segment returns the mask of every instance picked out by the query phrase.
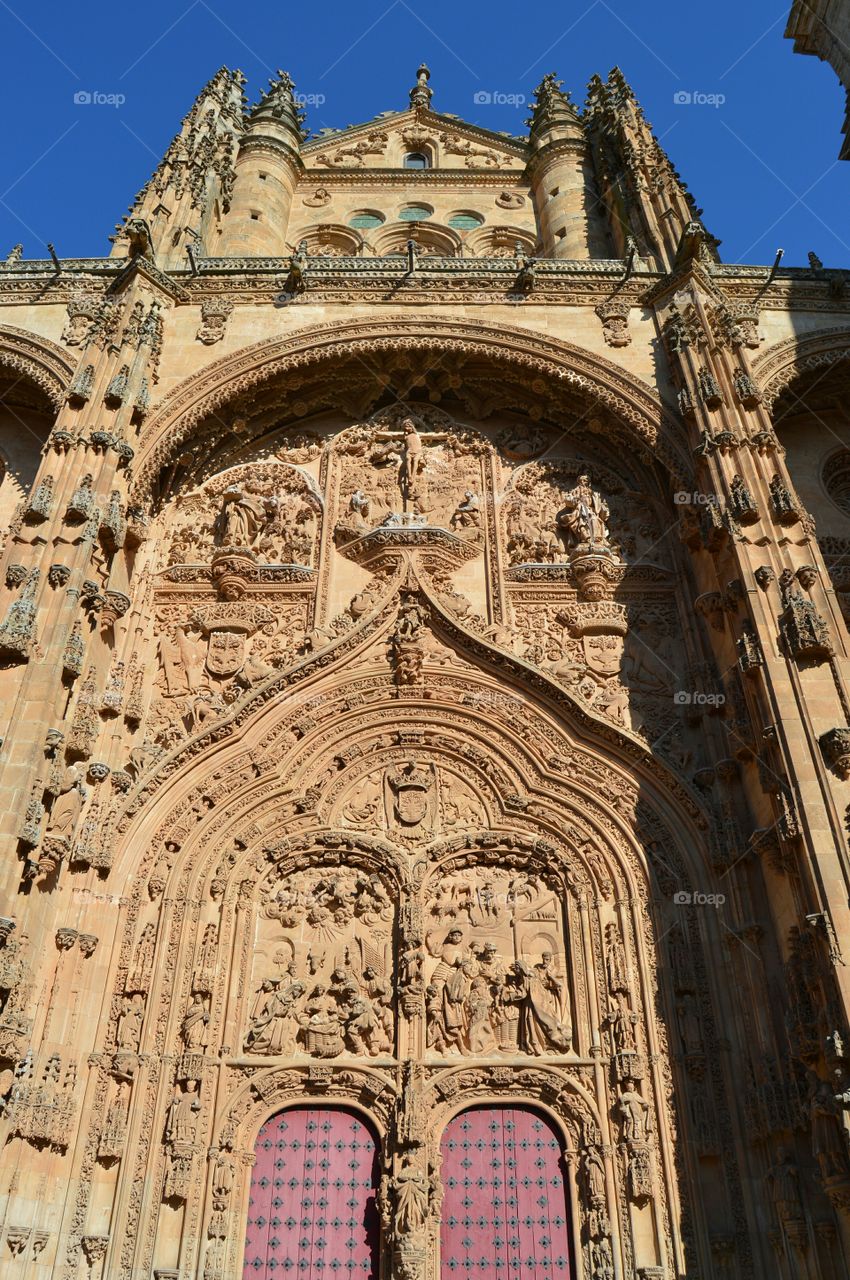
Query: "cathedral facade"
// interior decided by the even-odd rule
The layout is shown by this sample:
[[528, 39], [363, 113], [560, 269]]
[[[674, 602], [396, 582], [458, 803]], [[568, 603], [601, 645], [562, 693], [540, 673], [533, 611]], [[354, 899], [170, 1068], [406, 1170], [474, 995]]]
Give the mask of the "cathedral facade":
[[234, 1280], [264, 1278], [655, 1280], [700, 1277], [836, 1280], [850, 1269], [850, 640], [850, 291], [837, 270], [729, 266], [620, 72], [592, 80], [584, 109], [545, 76], [523, 136], [494, 133], [438, 111], [424, 65], [403, 107], [364, 124], [308, 137], [291, 79], [282, 72], [251, 108], [240, 75], [222, 69], [205, 88], [102, 258], [25, 260], [16, 248], [0, 267], [0, 432], [3, 917], [0, 921], [0, 1252], [4, 1275], [82, 1280]]

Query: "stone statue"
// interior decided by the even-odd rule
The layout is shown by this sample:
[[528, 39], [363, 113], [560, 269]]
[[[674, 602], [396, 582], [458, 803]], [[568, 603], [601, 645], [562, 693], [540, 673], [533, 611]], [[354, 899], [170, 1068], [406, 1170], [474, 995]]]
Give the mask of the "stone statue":
[[181, 1030], [185, 1049], [192, 1051], [203, 1050], [209, 1042], [209, 1034], [208, 1025], [210, 1016], [206, 1006], [206, 1001], [202, 993], [197, 992], [192, 996], [192, 1001], [183, 1019]]
[[118, 1018], [116, 1029], [116, 1042], [119, 1050], [134, 1053], [138, 1051], [141, 1037], [141, 1026], [144, 1014], [144, 1005], [140, 996], [126, 997], [122, 1002], [122, 1008]]
[[618, 1101], [618, 1108], [623, 1120], [623, 1136], [626, 1141], [639, 1142], [645, 1142], [650, 1131], [649, 1112], [649, 1105], [638, 1092], [633, 1089], [629, 1089], [620, 1094]]
[[700, 1023], [695, 998], [692, 993], [683, 993], [677, 1004], [677, 1015], [684, 1052], [688, 1055], [696, 1055], [702, 1053], [702, 1039]]
[[597, 1204], [605, 1201], [605, 1171], [602, 1156], [596, 1147], [586, 1147], [582, 1154], [582, 1166], [587, 1192], [592, 1203]]
[[396, 1229], [400, 1235], [410, 1234], [422, 1228], [425, 1224], [428, 1212], [428, 1183], [424, 1173], [415, 1163], [412, 1155], [408, 1154], [403, 1157], [402, 1165], [395, 1177], [395, 1210]]
[[465, 490], [463, 501], [459, 503], [451, 519], [451, 527], [455, 530], [466, 530], [480, 527], [481, 519], [480, 500], [473, 490]]
[[575, 487], [566, 494], [563, 507], [556, 517], [557, 527], [562, 532], [568, 550], [585, 545], [594, 545], [609, 548], [609, 533], [607, 522], [610, 513], [607, 504], [600, 494], [592, 488], [589, 476], [583, 474], [578, 477]]
[[185, 1091], [178, 1090], [172, 1099], [167, 1128], [167, 1138], [173, 1142], [193, 1143], [195, 1137], [198, 1117], [201, 1107], [198, 1091], [198, 1081], [188, 1080]]
[[222, 506], [219, 518], [220, 541], [222, 546], [249, 549], [254, 545], [266, 522], [267, 515], [266, 506], [263, 500], [253, 497], [236, 486], [226, 489], [222, 497]]
[[419, 478], [425, 467], [424, 449], [422, 440], [412, 419], [407, 417], [402, 424], [403, 442], [400, 472], [402, 495], [404, 500], [405, 510], [409, 510], [411, 505], [419, 495]]
[[216, 1160], [213, 1173], [212, 1186], [213, 1195], [216, 1200], [226, 1200], [233, 1188], [235, 1177], [234, 1164], [232, 1158], [225, 1152], [220, 1152]]
[[87, 792], [79, 766], [71, 765], [65, 769], [60, 791], [52, 807], [45, 834], [69, 841], [73, 838]]
[[804, 1213], [799, 1182], [799, 1170], [787, 1148], [780, 1151], [777, 1164], [768, 1171], [767, 1178], [769, 1182], [773, 1201], [779, 1218], [782, 1223], [797, 1221], [804, 1217]]

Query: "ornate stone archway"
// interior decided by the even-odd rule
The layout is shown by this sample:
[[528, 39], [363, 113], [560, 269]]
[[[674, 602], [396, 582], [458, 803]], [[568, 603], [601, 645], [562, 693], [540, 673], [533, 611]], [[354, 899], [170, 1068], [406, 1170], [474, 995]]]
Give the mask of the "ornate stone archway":
[[178, 454], [199, 424], [204, 423], [206, 442], [231, 428], [225, 408], [263, 385], [279, 385], [285, 392], [288, 378], [296, 388], [290, 395], [304, 409], [298, 391], [307, 375], [333, 369], [346, 359], [360, 361], [367, 370], [386, 355], [400, 354], [433, 361], [444, 355], [486, 359], [496, 371], [502, 367], [534, 384], [538, 398], [546, 387], [551, 394], [570, 392], [583, 398], [588, 405], [608, 412], [632, 434], [635, 442], [664, 465], [678, 484], [693, 472], [679, 419], [663, 406], [652, 389], [614, 363], [571, 343], [504, 325], [497, 327], [478, 321], [420, 320], [404, 315], [315, 326], [284, 337], [258, 343], [219, 360], [169, 393], [149, 418], [140, 437], [134, 497], [143, 504], [161, 469]]
[[0, 370], [8, 371], [32, 382], [44, 392], [55, 410], [61, 406], [75, 368], [63, 349], [45, 338], [37, 338], [31, 333], [13, 326], [3, 325], [0, 329]]
[[[449, 1115], [477, 1100], [503, 1098], [549, 1107], [565, 1127], [575, 1237], [587, 1276], [596, 1257], [610, 1250], [627, 1265], [658, 1265], [678, 1257], [678, 1191], [665, 1135], [671, 1126], [664, 1025], [653, 1005], [658, 958], [651, 939], [667, 926], [648, 909], [651, 881], [675, 871], [678, 884], [704, 882], [704, 860], [687, 867], [667, 821], [672, 806], [683, 819], [688, 799], [627, 733], [614, 733], [517, 662], [467, 634], [432, 602], [427, 629], [463, 663], [433, 668], [425, 693], [376, 674], [367, 689], [356, 676], [358, 657], [392, 636], [406, 607], [397, 587], [412, 588], [410, 565], [354, 641], [315, 657], [305, 690], [295, 699], [260, 688], [236, 718], [234, 733], [162, 764], [117, 820], [116, 878], [135, 880], [117, 941], [112, 1022], [102, 1044], [100, 1095], [107, 1126], [123, 1134], [127, 1177], [161, 1188], [163, 1201], [203, 1228], [184, 1237], [185, 1263], [211, 1280], [239, 1271], [254, 1135], [276, 1109], [320, 1098], [365, 1108], [383, 1135], [384, 1196], [390, 1206], [412, 1172], [428, 1187], [426, 1223], [399, 1233], [391, 1208], [385, 1212], [384, 1244], [403, 1275], [435, 1275], [439, 1204], [439, 1139]], [[152, 1204], [147, 1218], [128, 1213], [120, 1244], [123, 1264], [149, 1266], [158, 1209]], [[474, 994], [487, 1007], [495, 983], [505, 987], [505, 1021], [475, 1025]], [[453, 996], [465, 1011], [451, 1023], [445, 972], [465, 973]], [[528, 680], [526, 709], [504, 680]], [[598, 1184], [597, 1162], [604, 1164], [605, 1204], [584, 1183]], [[699, 810], [692, 805], [691, 847], [700, 845]], [[634, 838], [635, 823], [654, 833], [651, 848]], [[347, 973], [358, 974], [360, 995], [346, 996]], [[216, 1175], [222, 1159], [234, 1171], [232, 1181]], [[404, 793], [426, 796], [425, 804], [399, 802]], [[570, 759], [568, 777], [553, 761]]]
[[754, 373], [759, 380], [766, 402], [771, 406], [790, 384], [807, 373], [820, 369], [827, 369], [850, 359], [850, 328], [843, 327], [817, 330], [777, 343], [759, 355], [753, 362]]
[[[184, 478], [174, 471], [148, 526], [127, 523], [135, 557], [133, 599], [125, 598], [124, 644], [99, 695], [91, 671], [82, 677], [68, 749], [87, 759], [93, 715], [123, 715], [133, 744], [78, 814], [66, 801], [74, 848], [60, 824], [46, 833], [39, 871], [49, 876], [65, 858], [127, 888], [104, 939], [111, 1002], [88, 1086], [92, 1133], [81, 1165], [76, 1217], [85, 1220], [98, 1196], [119, 1206], [106, 1268], [146, 1271], [170, 1265], [207, 1280], [240, 1273], [257, 1132], [280, 1109], [317, 1103], [362, 1110], [381, 1137], [382, 1254], [406, 1280], [438, 1280], [441, 1137], [452, 1115], [481, 1101], [544, 1108], [561, 1128], [577, 1274], [588, 1280], [609, 1255], [624, 1273], [681, 1270], [701, 1213], [690, 1191], [697, 1154], [719, 1152], [729, 1128], [722, 1063], [706, 1051], [723, 996], [703, 956], [721, 929], [711, 914], [680, 911], [676, 898], [719, 891], [716, 835], [693, 778], [674, 693], [689, 676], [671, 566], [680, 552], [666, 541], [668, 479], [653, 464], [675, 435], [632, 383], [603, 379], [602, 399], [653, 458], [589, 432], [559, 439], [516, 410], [496, 420], [458, 419], [463, 402], [386, 404], [362, 419], [339, 411], [291, 425], [262, 417], [294, 366], [324, 369], [345, 357], [339, 329], [317, 353], [303, 336], [240, 356], [248, 381], [239, 384], [233, 360], [166, 402], [144, 431], [138, 497], [217, 404], [238, 405], [248, 386], [261, 389], [245, 411], [261, 424]], [[514, 334], [493, 355], [494, 335], [460, 326], [436, 347], [470, 348], [488, 368], [541, 367]], [[591, 392], [592, 361], [545, 343], [545, 380]], [[419, 356], [430, 340], [410, 322], [372, 341]], [[153, 1189], [143, 1205], [132, 1198], [138, 1184]]]

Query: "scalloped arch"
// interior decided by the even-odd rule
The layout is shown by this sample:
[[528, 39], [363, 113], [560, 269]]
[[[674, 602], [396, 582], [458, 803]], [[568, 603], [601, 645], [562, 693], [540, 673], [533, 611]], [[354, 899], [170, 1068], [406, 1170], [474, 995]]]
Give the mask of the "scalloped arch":
[[850, 360], [850, 328], [833, 327], [816, 331], [779, 342], [759, 355], [753, 362], [753, 369], [766, 400], [771, 404], [797, 378], [811, 371]]
[[67, 386], [74, 372], [74, 365], [60, 346], [41, 336], [14, 326], [0, 324], [0, 368], [10, 369], [28, 379], [44, 391], [54, 408], [58, 410], [63, 402]]
[[288, 374], [345, 358], [403, 351], [427, 353], [431, 357], [440, 352], [462, 354], [485, 359], [569, 388], [617, 417], [670, 474], [676, 485], [686, 484], [693, 468], [681, 423], [662, 403], [650, 386], [607, 359], [571, 343], [508, 325], [496, 326], [476, 320], [451, 320], [395, 316], [311, 326], [290, 334], [256, 343], [215, 361], [203, 371], [191, 375], [171, 391], [151, 415], [139, 439], [134, 501], [144, 504], [161, 468], [177, 453], [195, 428], [239, 395]]

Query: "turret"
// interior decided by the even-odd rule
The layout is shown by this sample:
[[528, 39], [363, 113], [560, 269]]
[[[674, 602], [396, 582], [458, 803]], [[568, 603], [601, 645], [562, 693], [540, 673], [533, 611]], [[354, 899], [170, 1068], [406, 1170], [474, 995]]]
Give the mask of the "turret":
[[[626, 257], [630, 237], [636, 244], [640, 256], [652, 260], [663, 269], [672, 268], [684, 229], [701, 215], [689, 192], [655, 137], [620, 69], [614, 67], [605, 83], [596, 75], [590, 82], [584, 119], [595, 171], [596, 184], [608, 215], [616, 254]], [[712, 253], [716, 243], [710, 238]]]
[[536, 90], [529, 126], [532, 157], [528, 165], [537, 212], [542, 251], [545, 256], [570, 259], [581, 259], [591, 256], [589, 215], [587, 146], [582, 122], [576, 109], [554, 74], [545, 76]]
[[229, 208], [238, 142], [243, 126], [243, 75], [223, 67], [201, 91], [152, 177], [138, 195], [123, 222], [117, 226], [112, 256], [125, 257], [145, 255], [164, 268], [186, 266], [187, 249], [191, 246], [201, 254], [210, 252], [220, 220]]
[[236, 162], [232, 205], [225, 221], [217, 253], [228, 256], [249, 255], [283, 255], [287, 252], [286, 239], [290, 212], [294, 191], [303, 166], [300, 154], [303, 115], [296, 103], [293, 83], [287, 72], [279, 71], [249, 115]]

